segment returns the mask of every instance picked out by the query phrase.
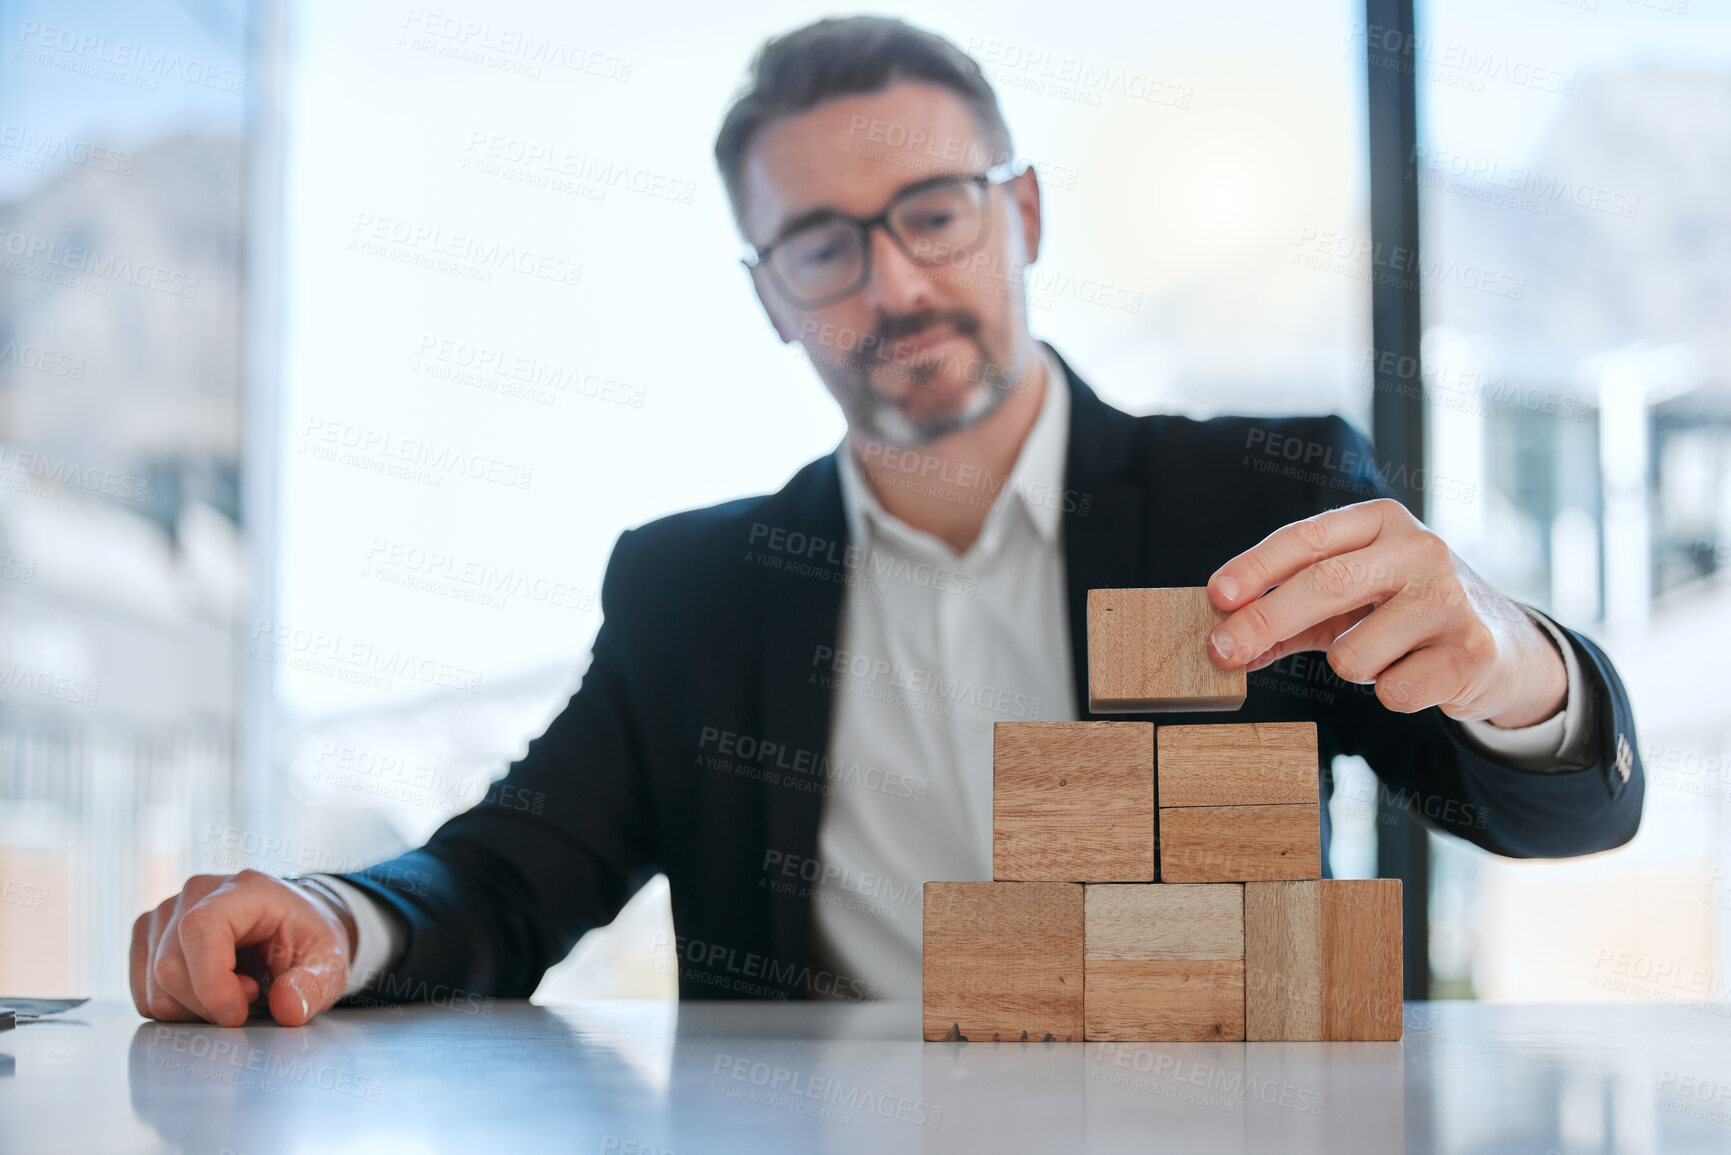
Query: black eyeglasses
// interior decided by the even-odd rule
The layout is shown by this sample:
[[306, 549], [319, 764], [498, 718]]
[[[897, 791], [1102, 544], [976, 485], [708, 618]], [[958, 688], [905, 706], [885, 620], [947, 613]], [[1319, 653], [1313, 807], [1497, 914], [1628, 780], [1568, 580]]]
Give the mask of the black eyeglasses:
[[989, 216], [986, 210], [988, 189], [1019, 176], [1021, 169], [1005, 163], [980, 174], [962, 174], [939, 177], [903, 189], [873, 218], [857, 218], [829, 210], [800, 221], [766, 246], [756, 248], [744, 263], [751, 268], [766, 266], [780, 291], [799, 307], [818, 308], [840, 301], [863, 287], [870, 278], [870, 231], [880, 226], [913, 262], [930, 267], [945, 264], [975, 247], [986, 237]]

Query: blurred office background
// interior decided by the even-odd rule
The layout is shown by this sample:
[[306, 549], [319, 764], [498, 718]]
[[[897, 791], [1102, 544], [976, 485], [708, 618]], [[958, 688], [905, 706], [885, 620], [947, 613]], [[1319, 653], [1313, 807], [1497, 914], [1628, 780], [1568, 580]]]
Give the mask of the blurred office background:
[[[441, 11], [374, 2], [3, 0], [0, 13], [0, 990], [123, 996], [130, 921], [196, 872], [344, 870], [397, 853], [476, 800], [581, 679], [604, 561], [619, 530], [677, 509], [770, 490], [837, 441], [842, 424], [799, 353], [778, 344], [751, 294], [709, 150], [723, 108], [762, 39], [829, 11], [804, 3], [640, 8], [510, 0]], [[1427, 517], [1481, 573], [1607, 644], [1634, 694], [1650, 785], [1641, 835], [1616, 855], [1572, 863], [1513, 863], [1431, 837], [1429, 987], [1438, 996], [1531, 1000], [1724, 997], [1731, 936], [1731, 710], [1714, 657], [1731, 643], [1731, 13], [1695, 0], [1421, 0], [1417, 8], [1419, 265], [1370, 243], [1365, 5], [1341, 0], [1230, 7], [937, 3], [906, 10], [980, 58], [1045, 189], [1046, 249], [1028, 285], [1032, 321], [1110, 401], [1137, 412], [1339, 412], [1368, 429], [1373, 398], [1369, 281], [1389, 273], [1421, 276], [1425, 361], [1392, 374], [1427, 390]], [[656, 882], [546, 980], [546, 996], [674, 994], [665, 885]], [[1390, 814], [1362, 763], [1334, 766], [1335, 873], [1372, 874]], [[473, 465], [457, 471], [402, 464], [424, 452]]]

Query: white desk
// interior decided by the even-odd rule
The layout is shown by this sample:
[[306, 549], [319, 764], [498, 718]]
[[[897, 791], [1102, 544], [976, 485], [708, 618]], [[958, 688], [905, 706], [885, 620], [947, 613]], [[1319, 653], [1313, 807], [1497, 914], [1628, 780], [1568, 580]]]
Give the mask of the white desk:
[[1389, 1152], [1524, 1153], [1731, 1151], [1731, 1006], [1509, 1007], [1464, 1003], [1408, 1004], [1404, 1042], [1344, 1044], [922, 1044], [915, 1006], [610, 1003], [541, 1008], [522, 1003], [331, 1012], [303, 1031], [258, 1024], [239, 1029], [147, 1023], [124, 1004], [93, 1004], [51, 1020], [0, 1033], [0, 1153], [189, 1151], [220, 1155], [559, 1151], [636, 1153], [957, 1151]]

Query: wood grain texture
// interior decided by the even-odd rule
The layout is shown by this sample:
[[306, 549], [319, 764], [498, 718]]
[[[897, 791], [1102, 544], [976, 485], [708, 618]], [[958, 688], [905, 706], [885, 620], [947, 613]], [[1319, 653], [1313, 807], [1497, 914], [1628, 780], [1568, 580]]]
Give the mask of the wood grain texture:
[[1397, 879], [1328, 880], [1321, 883], [1322, 1037], [1327, 1040], [1396, 1040], [1402, 1036], [1402, 960], [1401, 881]]
[[1043, 722], [1035, 723], [997, 723], [994, 728], [993, 787], [993, 879], [1002, 881], [1149, 882], [1155, 878], [1153, 724], [1144, 722]]
[[1316, 726], [1311, 722], [1159, 726], [1156, 738], [1156, 796], [1160, 807], [1319, 803], [1319, 767]]
[[1090, 960], [1085, 963], [1085, 1030], [1088, 1041], [1228, 1041], [1244, 1039], [1244, 962], [1240, 959], [1223, 960]]
[[1208, 655], [1206, 637], [1227, 615], [1211, 606], [1205, 587], [1140, 589], [1096, 589], [1088, 591], [1087, 615], [1090, 712], [1099, 713], [1131, 713], [1230, 710], [1242, 707], [1248, 690], [1245, 670], [1222, 671], [1213, 664]]
[[1314, 879], [1320, 877], [1320, 814], [1317, 804], [1304, 805], [1159, 808], [1160, 878], [1164, 883], [1198, 883]]
[[1194, 885], [1106, 884], [1085, 887], [1085, 958], [1089, 960], [1225, 960], [1245, 957], [1243, 888], [1242, 884]]
[[1402, 969], [1401, 884], [1399, 880], [1320, 880], [1245, 884], [1245, 979], [1246, 1037], [1253, 1041], [1393, 1041], [1402, 1035]]
[[1322, 978], [1321, 881], [1247, 882], [1244, 897], [1246, 1039], [1254, 1041], [1316, 1041], [1322, 1039], [1321, 996]]
[[929, 1041], [1080, 1041], [1083, 1037], [1083, 982], [1084, 894], [1081, 885], [1063, 883], [977, 882], [927, 882], [923, 892], [923, 1037]]

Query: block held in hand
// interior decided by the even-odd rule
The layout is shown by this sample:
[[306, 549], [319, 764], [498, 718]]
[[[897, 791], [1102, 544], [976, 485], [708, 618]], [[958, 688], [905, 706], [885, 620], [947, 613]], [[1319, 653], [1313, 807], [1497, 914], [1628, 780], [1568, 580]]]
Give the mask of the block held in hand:
[[1140, 589], [1096, 589], [1088, 591], [1087, 612], [1089, 684], [1089, 710], [1094, 713], [1129, 713], [1238, 710], [1248, 694], [1246, 670], [1221, 670], [1212, 663], [1207, 651], [1207, 636], [1228, 615], [1214, 608], [1204, 587]]

